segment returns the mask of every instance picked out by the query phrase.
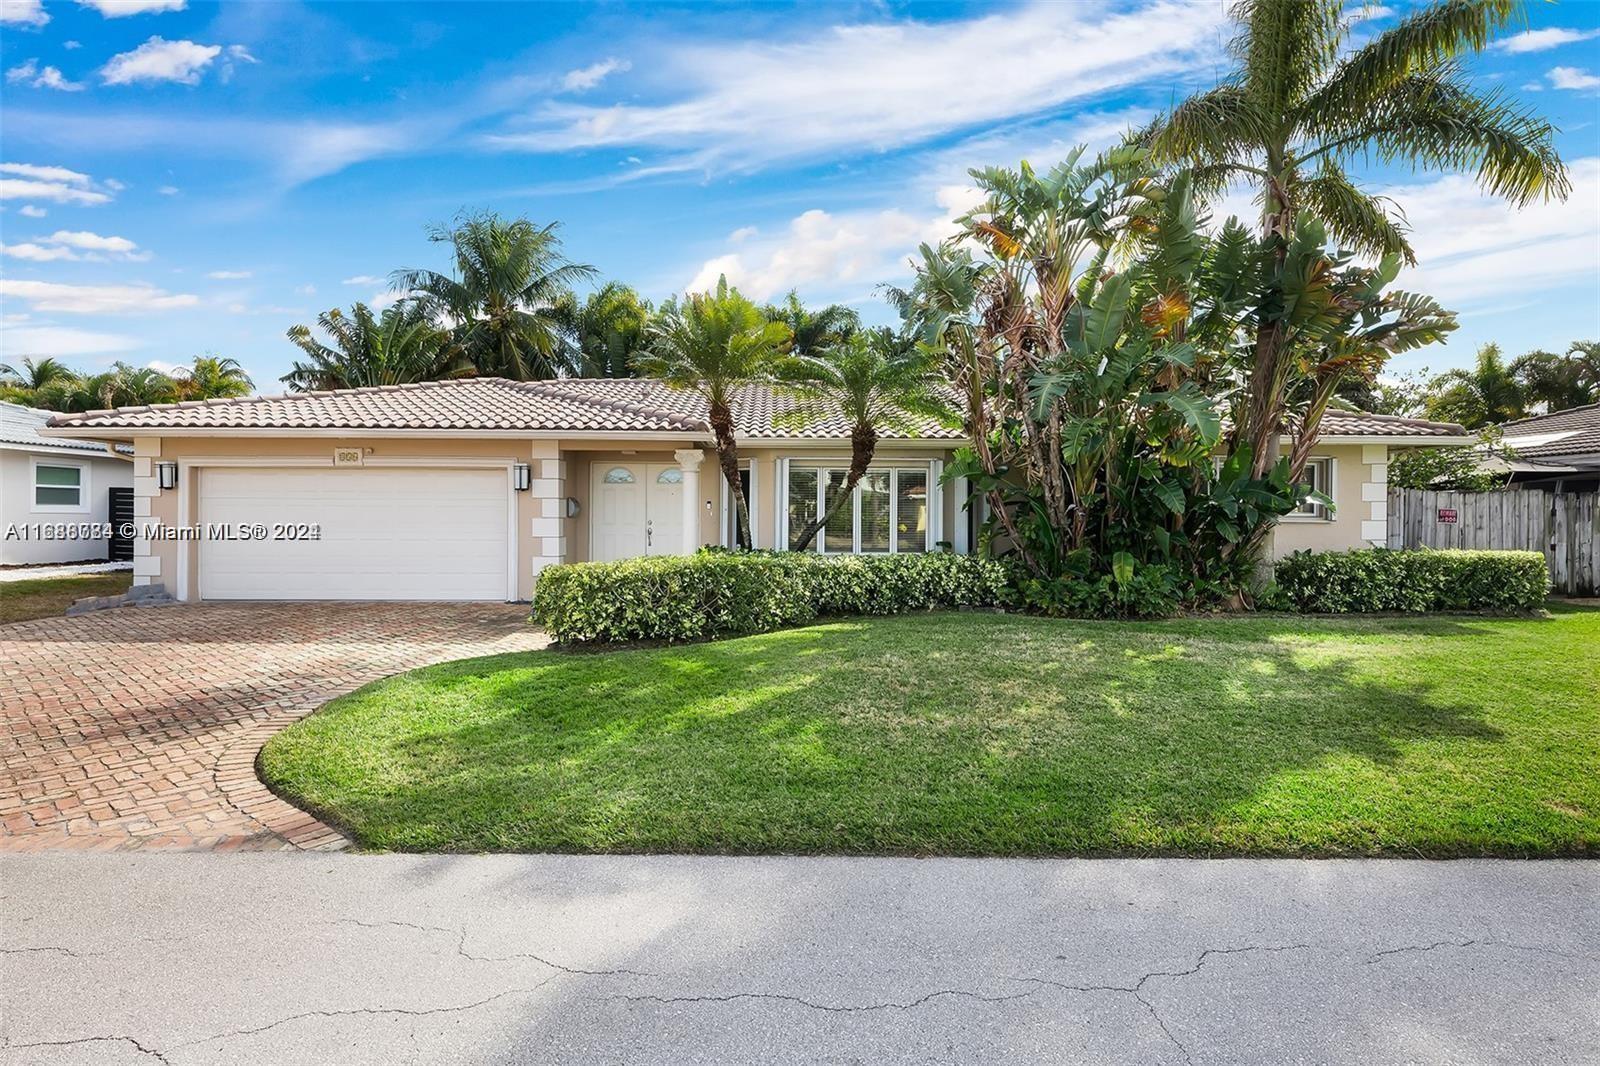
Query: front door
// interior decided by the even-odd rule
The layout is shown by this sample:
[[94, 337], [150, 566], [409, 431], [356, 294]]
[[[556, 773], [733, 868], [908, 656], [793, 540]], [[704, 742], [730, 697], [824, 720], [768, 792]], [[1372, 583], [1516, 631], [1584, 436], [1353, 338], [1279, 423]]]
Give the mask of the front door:
[[594, 561], [611, 561], [645, 555], [679, 554], [682, 550], [682, 472], [675, 464], [627, 462], [595, 463], [592, 470], [591, 557]]

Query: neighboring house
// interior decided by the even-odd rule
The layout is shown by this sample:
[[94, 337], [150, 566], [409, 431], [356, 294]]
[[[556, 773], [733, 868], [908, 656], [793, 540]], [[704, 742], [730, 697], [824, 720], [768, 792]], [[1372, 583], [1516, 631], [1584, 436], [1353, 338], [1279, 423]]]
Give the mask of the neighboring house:
[[[539, 570], [553, 563], [692, 551], [700, 545], [734, 543], [731, 512], [700, 399], [652, 380], [581, 379], [523, 382], [484, 378], [260, 398], [190, 402], [57, 417], [51, 436], [134, 439], [136, 514], [159, 521], [160, 536], [142, 536], [135, 548], [136, 583], [162, 582], [178, 599], [527, 599]], [[941, 485], [943, 469], [963, 435], [930, 422], [918, 437], [881, 440], [873, 466], [842, 515], [812, 550], [831, 552], [971, 551], [975, 534], [964, 481]], [[1330, 411], [1311, 477], [1335, 499], [1335, 512], [1312, 507], [1279, 528], [1276, 551], [1384, 543], [1388, 447], [1472, 442], [1458, 426]], [[793, 402], [764, 388], [750, 388], [734, 404], [755, 546], [784, 549], [844, 472], [849, 453], [848, 426], [837, 420], [797, 429], [777, 427], [774, 416]]]
[[1509, 422], [1502, 426], [1503, 442], [1513, 453], [1510, 462], [1512, 483], [1523, 487], [1591, 492], [1600, 486], [1600, 403]]
[[[108, 539], [74, 535], [57, 537], [56, 533], [92, 532], [108, 523], [109, 489], [132, 486], [132, 456], [118, 457], [109, 454], [105, 443], [40, 436], [40, 432], [54, 413], [0, 401], [0, 565], [28, 564], [108, 559]], [[127, 440], [126, 435], [113, 435], [113, 440]]]

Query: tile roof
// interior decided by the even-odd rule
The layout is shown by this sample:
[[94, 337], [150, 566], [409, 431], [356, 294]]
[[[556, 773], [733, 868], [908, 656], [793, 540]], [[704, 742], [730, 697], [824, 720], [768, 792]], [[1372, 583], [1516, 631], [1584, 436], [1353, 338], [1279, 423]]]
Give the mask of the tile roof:
[[39, 435], [38, 430], [47, 425], [55, 412], [32, 408], [7, 402], [0, 402], [0, 443], [20, 445], [45, 449], [86, 451], [104, 454], [104, 445], [96, 441], [82, 441], [59, 438], [49, 438]]
[[1356, 411], [1347, 411], [1331, 409], [1326, 412], [1321, 429], [1321, 436], [1381, 437], [1398, 436], [1426, 438], [1433, 437], [1470, 436], [1469, 431], [1457, 424]]
[[1600, 404], [1592, 404], [1506, 423], [1502, 428], [1505, 444], [1512, 448], [1518, 456], [1530, 458], [1600, 454]]
[[[657, 379], [558, 379], [525, 383], [500, 378], [471, 378], [391, 386], [133, 407], [58, 416], [50, 420], [51, 427], [95, 429], [298, 429], [459, 431], [490, 430], [545, 432], [661, 432], [703, 436], [709, 432], [705, 402], [694, 393], [670, 388]], [[848, 438], [850, 427], [842, 417], [829, 417], [798, 426], [779, 422], [779, 416], [795, 408], [797, 400], [768, 386], [748, 386], [737, 391], [733, 403], [736, 431], [749, 440], [835, 440]], [[1458, 425], [1355, 412], [1328, 411], [1323, 426], [1324, 436], [1371, 436], [1442, 437], [1466, 435]], [[918, 437], [935, 440], [961, 440], [965, 434], [927, 418], [918, 426]]]

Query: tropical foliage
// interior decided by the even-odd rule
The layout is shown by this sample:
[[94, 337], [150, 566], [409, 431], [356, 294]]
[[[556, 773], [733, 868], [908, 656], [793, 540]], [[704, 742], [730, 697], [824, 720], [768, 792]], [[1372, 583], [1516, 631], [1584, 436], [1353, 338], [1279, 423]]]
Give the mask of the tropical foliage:
[[644, 352], [647, 330], [652, 313], [651, 304], [630, 287], [617, 282], [609, 282], [581, 300], [573, 293], [566, 293], [555, 305], [556, 319], [570, 346], [569, 366], [577, 376], [588, 378], [614, 378], [632, 376], [632, 362]]
[[594, 268], [571, 262], [563, 254], [555, 222], [541, 227], [524, 218], [507, 220], [490, 213], [462, 217], [453, 225], [433, 228], [428, 239], [451, 246], [454, 270], [447, 274], [428, 269], [396, 270], [391, 279], [395, 288], [412, 294], [435, 322], [448, 324], [460, 356], [476, 373], [524, 380], [553, 378], [572, 369], [572, 360], [563, 336], [561, 304], [569, 297], [573, 284], [593, 276]]
[[459, 353], [448, 332], [435, 323], [425, 303], [404, 301], [384, 309], [379, 317], [365, 304], [356, 302], [348, 316], [337, 308], [320, 315], [317, 323], [323, 335], [332, 342], [330, 347], [305, 325], [297, 325], [288, 330], [288, 338], [304, 353], [305, 359], [295, 361], [290, 372], [281, 379], [294, 390], [319, 390], [402, 384], [451, 376], [464, 370]]
[[886, 432], [905, 437], [916, 437], [927, 418], [955, 422], [959, 417], [945, 398], [938, 375], [937, 353], [921, 347], [916, 338], [881, 328], [850, 333], [812, 355], [793, 355], [778, 366], [777, 379], [784, 389], [800, 401], [780, 418], [786, 424], [803, 427], [825, 419], [839, 419], [850, 426], [851, 457], [844, 481], [818, 516], [795, 534], [790, 547], [805, 551], [818, 534], [848, 501], [873, 459], [880, 436]]
[[1472, 369], [1454, 369], [1436, 377], [1429, 385], [1429, 393], [1424, 402], [1428, 418], [1456, 423], [1471, 429], [1525, 417], [1528, 413], [1528, 394], [1512, 366], [1505, 361], [1498, 344], [1486, 344], [1479, 349]]
[[768, 319], [759, 307], [728, 285], [724, 276], [712, 292], [691, 294], [682, 301], [669, 303], [650, 326], [647, 350], [634, 363], [641, 374], [661, 378], [669, 387], [694, 392], [704, 398], [722, 472], [736, 510], [740, 547], [751, 548], [748, 504], [739, 476], [733, 405], [737, 391], [745, 385], [770, 381], [791, 343], [788, 325]]
[[[1474, 171], [1482, 188], [1519, 205], [1568, 193], [1568, 176], [1554, 148], [1552, 126], [1495, 89], [1479, 90], [1454, 61], [1463, 54], [1480, 51], [1520, 13], [1518, 0], [1449, 0], [1410, 12], [1392, 28], [1357, 46], [1342, 3], [1239, 0], [1232, 10], [1241, 30], [1232, 45], [1238, 68], [1215, 88], [1190, 98], [1140, 135], [1159, 162], [1192, 166], [1199, 190], [1212, 195], [1241, 180], [1253, 187], [1262, 206], [1262, 242], [1268, 263], [1260, 299], [1249, 323], [1254, 348], [1232, 409], [1231, 452], [1252, 454], [1250, 474], [1263, 477], [1277, 460], [1277, 440], [1291, 424], [1314, 443], [1317, 404], [1326, 389], [1329, 364], [1297, 341], [1293, 318], [1301, 308], [1295, 291], [1319, 280], [1303, 272], [1307, 239], [1326, 235], [1338, 244], [1392, 264], [1415, 260], [1402, 223], [1381, 198], [1361, 190], [1343, 168], [1353, 160], [1372, 159], [1437, 171]], [[1356, 358], [1346, 373], [1372, 372], [1371, 360]], [[1298, 457], [1288, 473], [1299, 478]]]
[[152, 367], [137, 367], [119, 360], [108, 370], [90, 374], [77, 373], [54, 358], [22, 359], [19, 366], [0, 365], [0, 400], [47, 410], [77, 412], [121, 406], [244, 396], [253, 391], [254, 385], [237, 360], [213, 355], [197, 356], [189, 366], [176, 368], [170, 375]]

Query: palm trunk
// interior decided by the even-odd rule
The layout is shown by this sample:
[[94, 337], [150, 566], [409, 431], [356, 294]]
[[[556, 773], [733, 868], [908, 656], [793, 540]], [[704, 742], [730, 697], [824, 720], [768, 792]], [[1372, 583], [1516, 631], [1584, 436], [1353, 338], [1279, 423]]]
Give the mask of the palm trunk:
[[737, 514], [736, 533], [739, 548], [751, 550], [749, 511], [739, 474], [737, 447], [731, 411], [726, 402], [715, 402], [710, 405], [709, 419], [714, 436], [721, 471], [729, 490]]
[[852, 431], [852, 455], [845, 482], [841, 489], [821, 514], [802, 530], [800, 542], [794, 549], [801, 551], [808, 550], [818, 534], [844, 505], [849, 502], [856, 486], [864, 475], [874, 455], [878, 437], [874, 427], [868, 424], [857, 424]]

